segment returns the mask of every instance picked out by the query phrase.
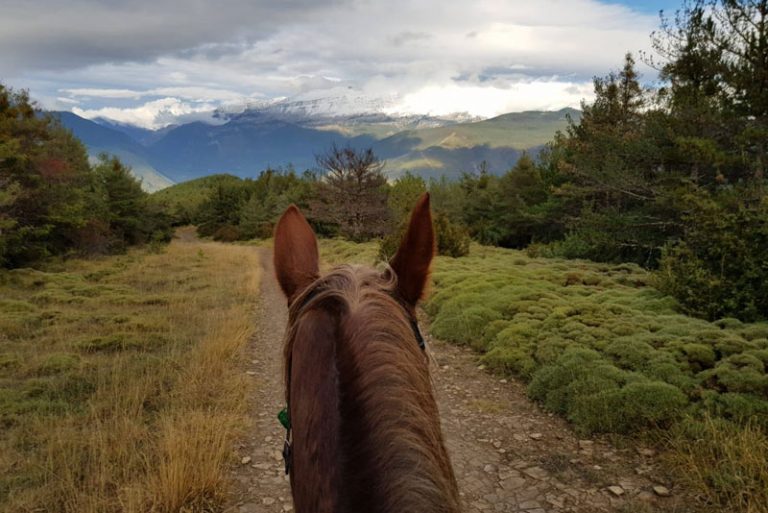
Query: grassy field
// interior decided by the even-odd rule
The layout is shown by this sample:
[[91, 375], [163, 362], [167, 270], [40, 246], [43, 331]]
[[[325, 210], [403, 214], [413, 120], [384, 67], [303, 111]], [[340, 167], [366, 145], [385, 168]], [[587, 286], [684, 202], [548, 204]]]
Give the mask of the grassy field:
[[[713, 503], [729, 511], [751, 513], [768, 512], [768, 374], [768, 323], [744, 324], [732, 318], [712, 323], [680, 314], [675, 301], [652, 288], [653, 275], [634, 265], [610, 265], [579, 261], [532, 258], [519, 251], [473, 246], [469, 257], [456, 259], [438, 256], [433, 269], [434, 290], [424, 307], [432, 319], [431, 333], [440, 339], [472, 347], [491, 371], [515, 376], [527, 382], [529, 396], [551, 411], [567, 417], [577, 431], [584, 433], [648, 434], [667, 447], [666, 458]], [[375, 244], [356, 245], [340, 241], [323, 241], [320, 248], [326, 259], [337, 262], [373, 263], [378, 252]]]
[[253, 328], [252, 307], [258, 296], [259, 264], [252, 248], [206, 243], [175, 241], [158, 254], [141, 251], [93, 261], [71, 261], [41, 270], [20, 269], [0, 274], [0, 498], [0, 510], [16, 513], [38, 511], [76, 513], [210, 511], [223, 499], [226, 464], [232, 456], [232, 443], [243, 426], [249, 383], [241, 367], [244, 347]]

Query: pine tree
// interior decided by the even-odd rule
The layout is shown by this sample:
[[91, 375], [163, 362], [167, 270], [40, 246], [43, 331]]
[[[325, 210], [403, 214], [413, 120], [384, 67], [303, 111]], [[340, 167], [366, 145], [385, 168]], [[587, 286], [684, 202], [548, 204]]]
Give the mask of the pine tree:
[[148, 194], [141, 188], [141, 184], [117, 158], [103, 154], [94, 170], [98, 184], [103, 195], [106, 215], [104, 219], [108, 224], [114, 241], [118, 248], [128, 245], [143, 243], [149, 239], [155, 227], [152, 219], [148, 214]]

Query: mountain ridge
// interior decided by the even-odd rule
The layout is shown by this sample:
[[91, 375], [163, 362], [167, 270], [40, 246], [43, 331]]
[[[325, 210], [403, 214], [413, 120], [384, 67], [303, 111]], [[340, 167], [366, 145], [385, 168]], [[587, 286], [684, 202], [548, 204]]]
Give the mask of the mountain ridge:
[[408, 171], [427, 177], [444, 175], [457, 178], [462, 172], [475, 170], [483, 163], [493, 173], [501, 173], [512, 167], [523, 152], [536, 153], [560, 130], [566, 128], [569, 117], [578, 117], [581, 113], [574, 109], [510, 113], [483, 120], [461, 120], [418, 115], [401, 117], [380, 113], [329, 116], [282, 115], [257, 109], [247, 109], [242, 112], [230, 114], [226, 122], [215, 124], [195, 121], [154, 131], [108, 120], [87, 120], [72, 113], [57, 113], [64, 124], [83, 140], [92, 155], [101, 152], [113, 153], [126, 160], [145, 181], [145, 188], [155, 190], [176, 182], [181, 182], [213, 174], [229, 173], [241, 177], [256, 176], [262, 169], [292, 166], [300, 170], [314, 167], [316, 154], [325, 151], [333, 144], [364, 148], [371, 147], [387, 164], [385, 171], [392, 180]]

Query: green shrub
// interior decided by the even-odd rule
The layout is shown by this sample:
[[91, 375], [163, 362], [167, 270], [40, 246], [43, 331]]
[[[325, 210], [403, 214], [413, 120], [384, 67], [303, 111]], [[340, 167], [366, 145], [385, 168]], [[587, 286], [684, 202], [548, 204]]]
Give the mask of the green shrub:
[[491, 369], [498, 372], [513, 374], [528, 380], [538, 366], [538, 365], [531, 354], [532, 346], [524, 347], [494, 346], [482, 357], [482, 361]]
[[659, 381], [649, 381], [641, 375], [623, 371], [602, 358], [598, 352], [586, 349], [569, 347], [554, 364], [546, 365], [534, 373], [528, 388], [529, 395], [544, 404], [548, 409], [567, 416], [579, 430], [585, 433], [604, 432], [626, 433], [670, 422], [677, 416], [688, 401], [685, 394], [675, 386]]
[[[438, 213], [433, 216], [433, 225], [436, 242], [436, 253], [441, 256], [456, 257], [462, 257], [469, 254], [471, 239], [467, 230], [462, 226], [453, 222], [445, 215]], [[379, 246], [379, 258], [386, 261], [392, 258], [396, 252], [405, 234], [407, 227], [407, 218], [396, 229], [392, 230], [381, 239]]]
[[591, 394], [579, 394], [574, 401], [573, 407], [568, 415], [569, 420], [573, 421], [580, 430], [587, 433], [605, 432], [610, 433], [627, 433], [653, 427], [663, 427], [669, 425], [682, 414], [688, 401], [685, 395], [677, 388], [667, 383], [638, 381], [629, 383], [625, 387], [614, 389], [603, 389]]
[[572, 340], [557, 336], [550, 336], [538, 341], [534, 354], [536, 362], [540, 365], [544, 365], [554, 363], [565, 350], [568, 347], [572, 344]]
[[713, 196], [702, 193], [686, 197], [689, 213], [685, 216], [686, 232], [680, 243], [668, 245], [663, 251], [657, 285], [661, 290], [677, 298], [687, 312], [711, 320], [727, 317], [735, 317], [743, 321], [753, 321], [768, 317], [768, 265], [764, 262], [768, 251], [768, 201], [765, 197], [748, 203], [738, 189]]
[[710, 414], [742, 423], [750, 421], [758, 421], [764, 428], [768, 429], [768, 402], [757, 397], [751, 394], [728, 392], [721, 393], [711, 390], [707, 390], [702, 396], [702, 403], [704, 407]]
[[224, 242], [233, 242], [238, 240], [241, 238], [241, 234], [240, 230], [237, 226], [231, 225], [225, 225], [216, 229], [212, 234], [212, 238], [217, 241]]
[[36, 374], [40, 376], [45, 376], [57, 374], [67, 371], [76, 367], [80, 363], [80, 359], [77, 355], [69, 354], [55, 353], [49, 355], [46, 359], [39, 364], [36, 369]]
[[727, 317], [729, 318], [723, 318], [718, 320], [714, 322], [715, 325], [723, 329], [736, 329], [740, 328], [745, 325], [738, 319], [734, 318]]
[[502, 314], [483, 306], [476, 305], [465, 308], [458, 308], [447, 314], [443, 313], [437, 316], [431, 328], [432, 333], [440, 339], [463, 344], [468, 343], [477, 345], [477, 349], [482, 347], [483, 334], [486, 327], [490, 322], [499, 320]]
[[740, 335], [747, 340], [762, 339], [768, 339], [768, 323], [762, 322], [763, 323], [758, 323], [746, 325], [738, 331]]
[[528, 387], [528, 393], [532, 398], [541, 402], [550, 410], [563, 414], [570, 412], [575, 398], [586, 393], [593, 393], [618, 387], [625, 380], [625, 373], [603, 359], [597, 351], [571, 345], [553, 364], [543, 366], [534, 373]]
[[710, 346], [696, 343], [691, 343], [687, 344], [684, 344], [681, 348], [686, 360], [694, 371], [697, 371], [710, 368], [715, 364], [716, 356], [714, 349]]
[[483, 331], [482, 337], [477, 344], [473, 344], [472, 347], [480, 351], [485, 351], [493, 342], [501, 331], [510, 326], [510, 321], [506, 320], [494, 320], [486, 325]]
[[[474, 245], [471, 256], [461, 259], [437, 258], [434, 273], [435, 292], [424, 308], [433, 320], [433, 335], [449, 341], [470, 346], [482, 354], [481, 361], [494, 371], [514, 375], [529, 382], [529, 395], [546, 407], [570, 418], [583, 432], [610, 431], [629, 432], [656, 424], [666, 426], [679, 411], [710, 411], [732, 419], [746, 419], [767, 409], [765, 371], [768, 366], [768, 323], [747, 324], [733, 318], [721, 318], [715, 323], [681, 314], [677, 300], [645, 284], [649, 274], [634, 264], [617, 265], [526, 259], [521, 252]], [[658, 403], [645, 405], [655, 393], [659, 395]], [[633, 400], [648, 413], [633, 410]]]
[[454, 257], [460, 257], [468, 255], [470, 250], [470, 238], [468, 230], [463, 226], [451, 221], [447, 215], [439, 213], [434, 216], [434, 223], [437, 251], [438, 255]]
[[610, 343], [605, 347], [604, 352], [606, 355], [611, 356], [620, 368], [631, 370], [637, 370], [643, 367], [650, 359], [655, 351], [651, 345], [644, 341], [626, 337]]
[[755, 356], [748, 354], [734, 354], [719, 362], [715, 368], [702, 372], [701, 377], [709, 382], [711, 388], [720, 388], [730, 392], [752, 393], [758, 395], [768, 394], [768, 376], [765, 372], [765, 364]]
[[[657, 356], [657, 358], [647, 364], [643, 370], [643, 374], [652, 379], [662, 381], [678, 388], [686, 394], [691, 395], [699, 384], [699, 380], [695, 379], [688, 373], [682, 370], [679, 363], [675, 362], [673, 357], [663, 352], [661, 356]], [[665, 358], [669, 356], [669, 359]]]

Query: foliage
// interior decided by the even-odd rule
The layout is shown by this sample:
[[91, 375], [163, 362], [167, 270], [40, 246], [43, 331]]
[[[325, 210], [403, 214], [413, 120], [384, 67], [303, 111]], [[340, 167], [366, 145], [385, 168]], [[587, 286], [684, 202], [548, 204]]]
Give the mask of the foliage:
[[387, 203], [391, 213], [391, 218], [396, 225], [402, 224], [403, 222], [408, 220], [411, 212], [418, 199], [428, 190], [425, 181], [420, 177], [407, 172], [392, 183], [387, 198]]
[[199, 208], [219, 185], [226, 187], [235, 186], [243, 181], [239, 177], [223, 174], [215, 174], [176, 184], [152, 193], [150, 200], [152, 204], [157, 206], [169, 215], [174, 226], [182, 226], [199, 223]]
[[234, 226], [239, 223], [240, 213], [240, 209], [247, 199], [247, 192], [240, 184], [226, 185], [220, 182], [211, 192], [205, 201], [201, 205], [197, 217], [199, 221], [198, 228], [198, 233], [202, 236], [211, 236], [223, 226]]
[[468, 255], [470, 250], [470, 235], [465, 227], [457, 223], [452, 222], [446, 214], [438, 213], [433, 216], [433, 222], [436, 240], [436, 250], [438, 255], [454, 257], [460, 257]]
[[764, 196], [750, 197], [749, 191], [737, 188], [712, 195], [696, 195], [688, 198], [688, 211], [685, 217], [687, 227], [683, 240], [668, 246], [662, 258], [658, 281], [660, 289], [677, 298], [688, 313], [712, 320], [728, 316], [748, 321], [768, 318], [768, 266], [765, 259], [768, 254], [768, 199]]
[[354, 241], [363, 241], [383, 234], [389, 215], [387, 204], [387, 183], [382, 171], [384, 166], [371, 149], [357, 150], [350, 147], [340, 148], [334, 145], [326, 153], [317, 157], [318, 166], [324, 171], [324, 175], [316, 183], [315, 197], [311, 205], [311, 216], [322, 222], [337, 226], [342, 235]]
[[[292, 168], [284, 169], [268, 169], [263, 171], [254, 179], [242, 179], [228, 175], [214, 175], [169, 187], [153, 194], [150, 206], [160, 207], [170, 215], [174, 224], [197, 224], [200, 236], [213, 236], [217, 240], [238, 240], [270, 237], [275, 223], [284, 210], [291, 204], [296, 204], [308, 214], [310, 198], [314, 197], [317, 178], [311, 171], [298, 176]], [[310, 220], [317, 232], [323, 235], [333, 234], [325, 224], [310, 216]]]
[[96, 186], [104, 201], [104, 212], [98, 218], [107, 223], [112, 240], [110, 245], [112, 249], [124, 249], [124, 246], [145, 243], [151, 240], [170, 240], [170, 221], [162, 211], [148, 202], [148, 194], [142, 189], [140, 184], [117, 158], [103, 155], [93, 170], [96, 181]]
[[[437, 254], [452, 257], [460, 257], [469, 254], [471, 237], [463, 226], [453, 222], [444, 214], [437, 213], [433, 217], [433, 225], [435, 233]], [[379, 247], [379, 255], [382, 260], [389, 260], [396, 252], [407, 229], [407, 218], [402, 220], [400, 224], [381, 239]]]
[[726, 319], [713, 323], [679, 314], [677, 301], [649, 287], [654, 277], [634, 264], [611, 265], [552, 259], [529, 259], [522, 252], [474, 246], [471, 256], [462, 259], [438, 258], [434, 267], [435, 292], [424, 307], [433, 319], [431, 331], [436, 337], [470, 346], [483, 353], [483, 363], [500, 372], [514, 374], [530, 382], [529, 394], [552, 410], [565, 415], [583, 432], [633, 432], [641, 429], [673, 425], [684, 412], [709, 412], [738, 422], [768, 411], [767, 390], [768, 326]]
[[38, 261], [48, 256], [74, 252], [99, 253], [123, 249], [126, 245], [169, 239], [169, 230], [162, 212], [147, 207], [146, 195], [128, 171], [117, 159], [105, 157], [94, 167], [90, 167], [84, 146], [51, 117], [40, 113], [25, 92], [15, 92], [0, 85], [0, 266], [17, 267]]
[[40, 116], [25, 92], [15, 92], [0, 85], [0, 188], [4, 191], [0, 198], [0, 264], [13, 267], [53, 254], [62, 253], [72, 248], [75, 244], [79, 230], [84, 227], [90, 218], [96, 198], [88, 194], [92, 180], [85, 149], [69, 132], [63, 129], [49, 116]]

